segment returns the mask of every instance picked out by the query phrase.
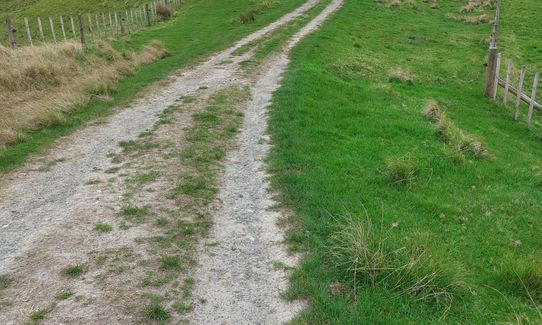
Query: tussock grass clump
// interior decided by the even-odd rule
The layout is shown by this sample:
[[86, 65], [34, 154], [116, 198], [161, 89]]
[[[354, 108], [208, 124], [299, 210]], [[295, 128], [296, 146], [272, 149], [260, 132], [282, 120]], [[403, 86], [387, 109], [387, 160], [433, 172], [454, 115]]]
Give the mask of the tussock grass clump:
[[406, 155], [401, 157], [393, 158], [388, 159], [386, 166], [386, 170], [389, 176], [390, 183], [411, 187], [419, 171], [417, 164], [417, 162], [410, 153]]
[[171, 12], [168, 7], [162, 4], [157, 4], [156, 7], [156, 14], [159, 20], [162, 21], [169, 19], [171, 16]]
[[333, 261], [356, 286], [384, 287], [394, 291], [401, 295], [409, 295], [414, 297], [418, 300], [435, 303], [447, 310], [464, 293], [466, 288], [461, 267], [444, 258], [442, 254], [436, 254], [429, 249], [430, 238], [419, 234], [409, 239], [401, 239], [393, 233], [393, 226], [386, 230], [384, 224], [374, 225], [370, 218], [358, 220], [349, 215], [344, 223], [332, 236], [332, 243], [328, 248]]
[[413, 85], [414, 78], [412, 73], [408, 71], [404, 70], [400, 68], [392, 69], [389, 73], [389, 81], [392, 82], [404, 84], [409, 85]]
[[426, 105], [424, 111], [425, 116], [433, 122], [436, 126], [436, 132], [439, 139], [454, 148], [457, 152], [481, 159], [489, 158], [489, 154], [486, 147], [482, 142], [453, 124], [437, 102], [433, 100], [429, 100]]
[[490, 15], [486, 14], [482, 14], [475, 16], [468, 16], [462, 15], [458, 16], [454, 14], [450, 13], [446, 17], [450, 20], [459, 21], [463, 22], [467, 24], [476, 25], [484, 23], [489, 23], [493, 19]]
[[495, 275], [496, 286], [517, 296], [523, 297], [529, 300], [536, 305], [542, 304], [542, 264], [538, 261], [517, 261], [513, 264], [506, 265]]
[[158, 303], [153, 303], [144, 307], [143, 311], [143, 315], [144, 315], [146, 319], [154, 321], [166, 321], [169, 317], [170, 319], [170, 314]]
[[169, 52], [158, 42], [151, 42], [138, 53], [119, 52], [103, 41], [97, 41], [91, 48], [83, 49], [79, 43], [69, 41], [60, 43], [21, 48], [16, 51], [0, 46], [0, 149], [4, 146], [24, 140], [28, 132], [65, 123], [64, 114], [86, 104], [94, 97], [105, 101], [116, 92], [116, 83], [120, 78], [133, 74], [137, 67], [168, 56]]
[[255, 18], [256, 12], [252, 10], [242, 14], [238, 17], [237, 22], [241, 24], [250, 24], [255, 22]]
[[232, 23], [243, 24], [250, 24], [254, 23], [258, 14], [260, 14], [274, 6], [280, 4], [281, 0], [265, 0], [258, 3], [251, 9], [243, 13], [236, 18], [232, 20]]
[[492, 8], [495, 1], [491, 0], [469, 0], [467, 5], [463, 6], [460, 10], [461, 13], [482, 12], [487, 8]]

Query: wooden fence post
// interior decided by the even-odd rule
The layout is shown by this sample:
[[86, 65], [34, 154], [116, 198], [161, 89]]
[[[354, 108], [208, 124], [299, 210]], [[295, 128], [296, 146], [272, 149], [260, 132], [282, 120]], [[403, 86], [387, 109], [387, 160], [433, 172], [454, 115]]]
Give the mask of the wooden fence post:
[[123, 19], [123, 15], [122, 13], [118, 14], [120, 15], [119, 24], [120, 22], [120, 33], [123, 34], [125, 33], [125, 30], [123, 22], [124, 18]]
[[530, 103], [527, 118], [527, 128], [531, 129], [532, 123], [532, 118], [534, 107], [534, 105], [536, 101], [537, 90], [539, 85], [540, 78], [540, 74], [536, 72], [534, 80], [532, 91]]
[[114, 12], [115, 27], [115, 31], [118, 36], [119, 33], [119, 28], [118, 13], [116, 12]]
[[38, 23], [38, 27], [40, 36], [42, 42], [45, 42], [44, 34], [42, 24], [41, 17], [38, 16], [37, 19]]
[[105, 18], [105, 14], [102, 14], [102, 20], [103, 26], [104, 34], [107, 38], [107, 27]]
[[63, 36], [64, 41], [66, 41], [67, 40], [66, 35], [65, 27], [63, 18], [64, 17], [60, 16], [61, 28]]
[[76, 39], [77, 37], [74, 21], [73, 16], [70, 16], [71, 30], [72, 30], [73, 38]]
[[88, 14], [89, 32], [92, 36], [93, 35], [92, 20], [91, 16], [92, 15]]
[[495, 18], [493, 22], [493, 28], [489, 48], [487, 67], [486, 71], [485, 96], [492, 98], [496, 87], [498, 86], [495, 82], [496, 78], [496, 74], [498, 53], [497, 45], [498, 25], [500, 13], [500, 0], [497, 0], [496, 7], [496, 14]]
[[493, 100], [496, 100], [498, 87], [498, 82], [500, 73], [501, 61], [501, 53], [498, 53], [497, 57], [496, 70], [494, 84], [495, 85], [494, 88], [492, 96]]
[[505, 84], [505, 88], [504, 92], [503, 101], [504, 105], [507, 105], [509, 92], [510, 82], [510, 80], [513, 68], [513, 63], [512, 59], [509, 59], [508, 64], [506, 77]]
[[517, 94], [515, 106], [514, 120], [518, 120], [520, 109], [521, 99], [523, 91], [523, 86], [526, 72], [526, 68], [527, 67], [523, 66], [521, 68], [520, 77], [517, 90]]
[[55, 30], [54, 26], [53, 19], [49, 16], [48, 18], [49, 20], [51, 31], [53, 39], [53, 40], [56, 44], [56, 41], [57, 43]]
[[84, 47], [85, 45], [84, 27], [82, 16], [80, 15], [78, 15], [78, 20], [80, 36], [81, 42]]
[[28, 18], [26, 17], [24, 17], [24, 20], [26, 32], [27, 35], [28, 45], [33, 46], [32, 38], [29, 25]]
[[145, 13], [147, 26], [151, 26], [150, 17], [150, 13], [149, 4], [147, 4], [149, 3], [145, 4]]
[[17, 48], [15, 33], [16, 31], [14, 27], [13, 26], [11, 17], [7, 17], [6, 22], [7, 32], [8, 36], [9, 46], [14, 50], [18, 49]]
[[109, 23], [111, 36], [114, 36], [113, 24], [111, 12], [108, 13]]

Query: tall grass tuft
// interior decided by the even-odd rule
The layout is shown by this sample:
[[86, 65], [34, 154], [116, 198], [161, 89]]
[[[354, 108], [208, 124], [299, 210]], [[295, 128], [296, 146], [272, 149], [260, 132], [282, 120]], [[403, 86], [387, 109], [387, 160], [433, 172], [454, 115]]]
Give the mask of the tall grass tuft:
[[355, 287], [384, 287], [396, 292], [400, 295], [407, 295], [419, 300], [434, 303], [443, 308], [447, 311], [466, 291], [467, 286], [463, 279], [463, 272], [460, 266], [444, 258], [442, 254], [436, 254], [428, 248], [430, 239], [420, 234], [410, 239], [401, 239], [394, 231], [394, 226], [386, 228], [383, 223], [375, 226], [369, 217], [359, 219], [348, 216], [338, 231], [333, 234], [328, 250], [332, 260], [346, 276], [348, 281], [352, 281]]
[[423, 114], [435, 124], [437, 137], [442, 141], [450, 146], [458, 152], [469, 156], [481, 159], [489, 158], [490, 156], [484, 143], [480, 140], [464, 131], [458, 127], [450, 120], [437, 102], [433, 100], [429, 100], [426, 104]]
[[410, 154], [400, 157], [389, 158], [386, 164], [386, 169], [391, 183], [411, 187], [419, 171], [415, 158]]

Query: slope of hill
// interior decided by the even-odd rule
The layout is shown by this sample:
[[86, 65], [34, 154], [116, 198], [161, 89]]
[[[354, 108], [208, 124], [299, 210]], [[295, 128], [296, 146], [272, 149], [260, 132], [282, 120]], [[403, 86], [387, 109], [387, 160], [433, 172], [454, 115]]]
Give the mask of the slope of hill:
[[[540, 238], [542, 231], [542, 177], [540, 129], [540, 111], [535, 129], [527, 132], [524, 122], [512, 122], [512, 109], [492, 102], [483, 96], [484, 65], [490, 26], [480, 20], [489, 21], [493, 12], [492, 4], [467, 12], [465, 1], [349, 1], [330, 23], [295, 50], [290, 70], [271, 110], [271, 134], [276, 145], [270, 160], [275, 186], [282, 194], [283, 203], [294, 211], [290, 240], [293, 249], [308, 252], [301, 269], [295, 272], [289, 298], [302, 297], [310, 300], [310, 307], [297, 322], [301, 324], [538, 324], [542, 321], [540, 307], [542, 300], [542, 248]], [[538, 37], [540, 3], [534, 0], [503, 1], [499, 47], [519, 64], [529, 64], [529, 81], [542, 62], [541, 43]]]

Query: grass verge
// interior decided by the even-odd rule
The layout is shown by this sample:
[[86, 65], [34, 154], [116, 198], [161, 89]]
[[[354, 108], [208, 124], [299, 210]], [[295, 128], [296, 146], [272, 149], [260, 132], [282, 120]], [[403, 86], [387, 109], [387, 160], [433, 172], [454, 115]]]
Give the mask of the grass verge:
[[[400, 5], [388, 8], [379, 2], [347, 1], [344, 6], [320, 31], [308, 37], [294, 50], [290, 68], [270, 110], [270, 130], [275, 146], [269, 159], [273, 185], [280, 193], [283, 204], [294, 211], [288, 239], [294, 250], [307, 252], [300, 268], [294, 272], [288, 298], [306, 298], [310, 306], [292, 323], [299, 324], [483, 324], [493, 323], [534, 324], [541, 322], [538, 296], [539, 268], [533, 265], [540, 253], [542, 187], [540, 182], [542, 145], [536, 131], [526, 131], [522, 123], [512, 122], [512, 110], [493, 103], [483, 97], [485, 42], [491, 27], [483, 24], [474, 25], [446, 19], [447, 12], [458, 12], [464, 3], [439, 1], [436, 9], [431, 3], [399, 1]], [[501, 34], [503, 51], [517, 56], [520, 61], [535, 64], [534, 53], [528, 48], [541, 42], [535, 39], [538, 17], [528, 24], [516, 24], [519, 14], [535, 10], [535, 1], [504, 2]], [[421, 113], [430, 98], [437, 99], [439, 109], [448, 119], [447, 128], [439, 128], [436, 118], [429, 116], [433, 124]], [[468, 149], [464, 142], [484, 144], [482, 151]], [[477, 156], [477, 152], [491, 153], [490, 158]], [[408, 186], [389, 186], [394, 180]]]

